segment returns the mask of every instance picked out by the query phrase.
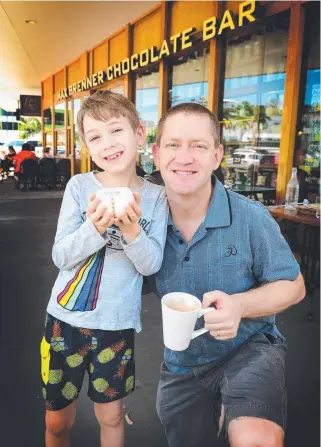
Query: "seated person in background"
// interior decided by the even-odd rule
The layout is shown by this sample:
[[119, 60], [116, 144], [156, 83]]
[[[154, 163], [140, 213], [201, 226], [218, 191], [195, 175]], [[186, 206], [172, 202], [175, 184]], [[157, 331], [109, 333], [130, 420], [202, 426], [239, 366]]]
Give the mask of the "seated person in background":
[[48, 158], [52, 159], [53, 157], [50, 152], [51, 151], [50, 147], [47, 147], [43, 148], [42, 158], [44, 158], [42, 159]]
[[8, 149], [7, 159], [12, 162], [13, 162], [14, 159], [16, 155], [16, 152], [13, 146], [9, 146]]
[[15, 156], [14, 160], [14, 164], [15, 170], [14, 168], [15, 175], [19, 174], [21, 167], [22, 162], [27, 159], [32, 159], [36, 160], [36, 156], [34, 152], [33, 151], [33, 146], [28, 143], [24, 143], [22, 146], [22, 150]]

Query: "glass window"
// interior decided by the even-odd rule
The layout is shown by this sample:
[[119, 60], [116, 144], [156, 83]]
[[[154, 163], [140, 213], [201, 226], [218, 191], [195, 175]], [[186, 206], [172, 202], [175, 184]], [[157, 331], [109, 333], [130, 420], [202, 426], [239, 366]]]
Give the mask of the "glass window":
[[57, 129], [66, 127], [65, 126], [65, 103], [61, 103], [56, 105], [55, 106], [55, 128]]
[[169, 93], [169, 106], [174, 106], [180, 103], [187, 102], [195, 102], [207, 106], [208, 102], [208, 86], [209, 64], [209, 47], [191, 51], [180, 57], [172, 60], [172, 64], [171, 89]]
[[44, 130], [52, 130], [52, 107], [51, 107], [44, 110]]
[[71, 101], [68, 101], [67, 119], [67, 125], [68, 127], [71, 126], [71, 117], [72, 105]]
[[145, 129], [146, 141], [145, 145], [138, 150], [138, 161], [143, 170], [147, 173], [151, 173], [155, 168], [152, 152], [152, 144], [154, 143], [156, 136], [156, 129], [158, 121], [159, 86], [159, 71], [155, 72], [152, 72], [137, 74], [136, 79], [136, 106], [141, 122]]
[[108, 89], [113, 92], [118, 93], [124, 95], [124, 86], [122, 85], [120, 85], [113, 88]]
[[311, 2], [307, 7], [304, 50], [303, 57], [303, 66], [302, 80], [305, 84], [304, 96], [302, 96], [302, 103], [299, 112], [298, 130], [297, 134], [295, 158], [294, 163], [299, 167], [300, 199], [307, 198], [313, 203], [315, 199], [315, 195], [321, 193], [318, 190], [320, 186], [320, 80], [320, 2]]
[[47, 132], [45, 135], [45, 147], [49, 147], [51, 150], [52, 152], [53, 146], [53, 136], [51, 132]]
[[80, 137], [77, 122], [77, 116], [81, 106], [81, 99], [74, 99], [73, 102], [74, 111], [73, 109], [74, 125], [74, 143], [75, 157], [76, 159], [80, 159], [81, 148]]
[[56, 155], [62, 157], [66, 155], [66, 132], [64, 131], [57, 131], [56, 134]]
[[274, 17], [272, 25], [267, 25], [255, 34], [227, 42], [223, 105], [222, 138], [225, 153], [222, 164], [225, 175], [225, 180], [229, 185], [238, 184], [276, 188], [277, 170], [280, 147], [282, 117], [284, 101], [284, 93], [288, 38], [289, 16], [285, 14]]

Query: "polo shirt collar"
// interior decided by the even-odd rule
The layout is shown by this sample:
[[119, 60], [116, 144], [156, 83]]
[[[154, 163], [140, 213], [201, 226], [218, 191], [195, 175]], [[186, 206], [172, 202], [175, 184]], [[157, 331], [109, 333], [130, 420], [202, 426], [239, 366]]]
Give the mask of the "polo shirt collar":
[[[205, 228], [212, 228], [227, 227], [232, 224], [232, 215], [229, 195], [223, 184], [213, 175], [212, 178], [212, 183], [214, 187], [204, 224]], [[169, 212], [168, 222], [168, 226], [172, 226], [175, 225]]]

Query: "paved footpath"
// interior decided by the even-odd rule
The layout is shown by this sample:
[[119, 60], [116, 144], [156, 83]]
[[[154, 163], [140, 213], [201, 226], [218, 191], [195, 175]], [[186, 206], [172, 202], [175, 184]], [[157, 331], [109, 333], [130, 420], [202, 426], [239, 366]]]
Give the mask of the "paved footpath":
[[[13, 190], [7, 181], [0, 185], [0, 331], [1, 373], [0, 388], [1, 426], [1, 447], [44, 447], [44, 414], [41, 395], [39, 345], [42, 335], [46, 305], [57, 271], [51, 260], [51, 251], [62, 195], [61, 191], [40, 191], [24, 193]], [[287, 381], [289, 393], [289, 414], [286, 447], [316, 447], [320, 445], [319, 438], [319, 382], [320, 378], [319, 357], [319, 321], [308, 323], [305, 319], [307, 303], [303, 303], [278, 317], [279, 328], [288, 339], [289, 351], [287, 366]], [[155, 295], [145, 290], [143, 301], [143, 332], [137, 336], [136, 352], [137, 370], [137, 390], [124, 401], [126, 408], [131, 410], [132, 426], [126, 425], [126, 447], [166, 447], [166, 440], [155, 410], [155, 399], [159, 368], [162, 357], [161, 320], [159, 301]], [[87, 381], [78, 401], [78, 413], [73, 438], [72, 447], [99, 447], [99, 430], [93, 414], [92, 404], [86, 396]]]

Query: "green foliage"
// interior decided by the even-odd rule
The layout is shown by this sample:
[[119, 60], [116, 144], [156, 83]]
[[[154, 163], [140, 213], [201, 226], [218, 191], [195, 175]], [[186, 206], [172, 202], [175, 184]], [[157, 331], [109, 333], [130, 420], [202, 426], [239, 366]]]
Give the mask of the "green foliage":
[[22, 139], [27, 139], [36, 134], [40, 133], [41, 131], [41, 123], [39, 119], [37, 118], [29, 118], [27, 119], [21, 119], [22, 122], [19, 127], [19, 137]]
[[155, 128], [149, 132], [146, 136], [146, 140], [147, 144], [153, 144], [155, 142], [156, 138], [156, 128]]

